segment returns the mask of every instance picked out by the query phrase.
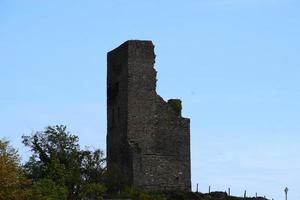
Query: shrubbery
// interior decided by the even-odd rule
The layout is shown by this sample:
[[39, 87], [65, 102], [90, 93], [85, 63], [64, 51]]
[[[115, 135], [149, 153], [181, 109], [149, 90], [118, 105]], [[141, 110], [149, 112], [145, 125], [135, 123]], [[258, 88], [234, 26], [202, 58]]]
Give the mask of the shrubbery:
[[135, 200], [166, 200], [166, 199], [163, 193], [157, 192], [148, 192], [144, 191], [131, 187], [126, 187], [125, 190], [120, 193], [119, 197], [122, 198], [129, 198]]

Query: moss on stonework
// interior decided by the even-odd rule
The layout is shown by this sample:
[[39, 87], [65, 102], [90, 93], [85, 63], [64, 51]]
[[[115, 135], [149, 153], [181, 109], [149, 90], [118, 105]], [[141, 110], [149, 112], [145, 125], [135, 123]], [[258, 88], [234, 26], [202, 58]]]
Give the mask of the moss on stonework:
[[167, 103], [171, 106], [174, 111], [179, 115], [181, 115], [182, 106], [181, 104], [181, 100], [179, 99], [169, 99]]

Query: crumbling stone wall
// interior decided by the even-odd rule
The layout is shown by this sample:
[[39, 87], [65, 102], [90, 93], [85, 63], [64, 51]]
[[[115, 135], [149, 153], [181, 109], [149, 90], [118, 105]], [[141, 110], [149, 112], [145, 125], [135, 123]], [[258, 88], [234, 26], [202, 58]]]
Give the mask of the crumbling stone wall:
[[181, 101], [177, 99], [173, 99], [166, 102], [156, 93], [156, 71], [154, 67], [155, 58], [154, 47], [151, 41], [144, 41], [132, 40], [124, 43], [117, 48], [109, 52], [107, 58], [108, 65], [107, 72], [107, 161], [108, 171], [112, 173], [117, 172], [124, 176], [118, 178], [125, 185], [131, 185], [145, 189], [158, 190], [171, 190], [175, 189], [186, 190], [190, 190], [191, 185], [190, 158], [190, 119], [181, 117]]

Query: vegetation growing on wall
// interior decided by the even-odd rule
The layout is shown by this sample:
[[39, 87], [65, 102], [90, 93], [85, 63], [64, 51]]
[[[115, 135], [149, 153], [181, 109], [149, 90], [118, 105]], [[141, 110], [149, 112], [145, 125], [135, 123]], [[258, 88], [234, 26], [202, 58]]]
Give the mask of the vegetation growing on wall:
[[171, 99], [167, 101], [168, 105], [170, 105], [173, 110], [179, 115], [181, 115], [182, 106], [181, 104], [181, 100], [179, 99]]

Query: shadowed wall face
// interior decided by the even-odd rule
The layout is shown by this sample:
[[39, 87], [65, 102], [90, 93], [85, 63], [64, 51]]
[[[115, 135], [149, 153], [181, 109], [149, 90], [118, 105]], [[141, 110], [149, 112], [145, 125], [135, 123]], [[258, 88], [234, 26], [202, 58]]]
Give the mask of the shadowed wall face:
[[160, 190], [164, 189], [169, 190], [177, 189], [184, 190], [190, 190], [191, 185], [190, 162], [190, 119], [181, 117], [181, 101], [174, 99], [165, 102], [156, 92], [156, 71], [154, 67], [155, 58], [154, 47], [151, 41], [127, 41], [119, 47], [108, 53], [107, 98], [107, 146], [108, 170], [111, 172], [116, 169], [123, 177], [119, 179], [126, 185], [130, 185], [147, 189]]

